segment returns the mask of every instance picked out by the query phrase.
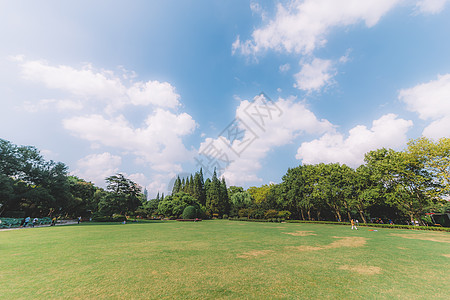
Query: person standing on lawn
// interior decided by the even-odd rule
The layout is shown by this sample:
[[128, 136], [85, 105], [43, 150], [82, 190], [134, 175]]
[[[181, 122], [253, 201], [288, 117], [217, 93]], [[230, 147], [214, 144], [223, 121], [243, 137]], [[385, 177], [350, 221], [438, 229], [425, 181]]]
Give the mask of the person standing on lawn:
[[352, 225], [351, 229], [353, 230], [354, 229], [358, 230], [356, 224], [355, 226], [355, 222], [354, 219], [351, 219], [351, 225]]

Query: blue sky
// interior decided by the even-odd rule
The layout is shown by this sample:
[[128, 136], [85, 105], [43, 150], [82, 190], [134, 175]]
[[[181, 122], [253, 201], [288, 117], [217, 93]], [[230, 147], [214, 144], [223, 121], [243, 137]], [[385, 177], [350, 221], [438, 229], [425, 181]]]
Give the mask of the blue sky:
[[16, 144], [37, 146], [46, 158], [66, 163], [73, 174], [103, 186], [104, 178], [117, 172], [122, 172], [149, 190], [150, 195], [165, 191], [170, 180], [178, 174], [194, 173], [202, 163], [207, 172], [215, 166], [230, 184], [246, 187], [280, 181], [287, 169], [303, 163], [338, 162], [358, 167], [367, 151], [383, 147], [403, 149], [409, 139], [423, 135], [436, 139], [450, 136], [450, 5], [448, 0], [409, 0], [186, 1], [23, 1], [0, 1], [0, 97], [2, 105], [0, 112], [0, 137]]

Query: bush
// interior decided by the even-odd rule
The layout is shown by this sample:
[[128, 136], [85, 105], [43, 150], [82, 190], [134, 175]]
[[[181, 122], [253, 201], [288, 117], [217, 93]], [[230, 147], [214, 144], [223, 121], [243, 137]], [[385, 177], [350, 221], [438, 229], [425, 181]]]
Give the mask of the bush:
[[223, 217], [223, 219], [228, 219], [228, 215], [226, 214], [224, 214]]
[[266, 219], [270, 219], [275, 218], [278, 214], [278, 212], [276, 210], [270, 209], [268, 210], [264, 213], [265, 220]]
[[197, 208], [193, 206], [187, 206], [184, 210], [182, 214], [183, 219], [193, 219], [197, 218]]
[[291, 213], [292, 212], [286, 210], [278, 212], [278, 217], [282, 219], [289, 219], [289, 218], [291, 214]]
[[92, 220], [95, 222], [122, 222], [127, 220], [125, 216], [116, 214], [111, 217], [109, 216], [103, 216], [98, 214], [94, 214], [96, 215], [93, 215]]

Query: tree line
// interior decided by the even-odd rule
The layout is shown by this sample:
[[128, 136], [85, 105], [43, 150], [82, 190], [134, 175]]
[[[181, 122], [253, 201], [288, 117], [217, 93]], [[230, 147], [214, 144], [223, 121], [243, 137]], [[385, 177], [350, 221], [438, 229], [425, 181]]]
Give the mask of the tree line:
[[425, 213], [449, 211], [450, 181], [450, 139], [444, 138], [436, 142], [423, 137], [409, 142], [406, 150], [400, 151], [384, 148], [371, 151], [365, 155], [364, 164], [355, 169], [340, 163], [302, 165], [288, 169], [281, 183], [249, 188], [245, 191], [242, 187], [232, 186], [227, 189], [224, 178], [218, 179], [216, 173], [203, 183], [203, 176], [201, 171], [185, 178], [177, 178], [171, 195], [163, 201], [159, 199], [151, 199], [147, 207], [149, 213], [178, 217], [182, 213], [181, 206], [195, 205], [207, 217], [213, 217], [282, 218], [288, 218], [308, 220], [334, 220], [338, 221], [358, 219], [365, 223], [377, 220], [391, 220], [398, 223], [406, 223], [416, 220], [424, 224], [432, 221]]
[[146, 202], [141, 187], [120, 173], [106, 178], [107, 188], [105, 189], [96, 186], [92, 183], [68, 174], [68, 168], [64, 163], [45, 160], [36, 147], [30, 146], [18, 146], [0, 138], [0, 217], [14, 217], [35, 216], [39, 217], [54, 216], [74, 217], [79, 216], [112, 216], [116, 214], [124, 215], [132, 213]]
[[194, 207], [198, 217], [207, 218], [237, 217], [256, 218], [285, 218], [309, 220], [332, 220], [341, 221], [356, 218], [366, 223], [376, 218], [391, 219], [398, 223], [415, 220], [426, 222], [425, 212], [444, 212], [450, 209], [448, 199], [450, 192], [450, 139], [444, 138], [436, 142], [423, 137], [416, 140], [411, 140], [405, 150], [399, 151], [384, 148], [371, 151], [365, 155], [364, 164], [355, 169], [340, 163], [303, 165], [288, 169], [280, 183], [245, 189], [237, 186], [227, 187], [226, 181], [214, 172], [211, 178], [204, 179], [202, 170], [184, 178], [176, 177], [170, 196], [157, 194], [156, 198], [147, 201], [146, 190], [119, 173], [106, 178], [106, 189], [97, 187], [93, 184], [75, 176], [68, 175], [67, 166], [60, 162], [46, 161], [35, 147], [15, 145], [0, 138], [0, 216], [26, 215], [45, 216], [57, 215], [66, 216], [92, 216], [111, 217], [115, 215], [138, 215], [144, 217], [181, 217], [186, 207]]

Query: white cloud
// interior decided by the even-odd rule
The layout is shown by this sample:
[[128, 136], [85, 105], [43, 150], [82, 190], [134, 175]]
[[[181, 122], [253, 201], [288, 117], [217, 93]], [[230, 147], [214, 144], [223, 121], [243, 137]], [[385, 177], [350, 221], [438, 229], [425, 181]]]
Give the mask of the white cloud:
[[343, 0], [339, 1], [331, 0], [299, 0], [290, 2], [286, 5], [278, 4], [275, 18], [266, 25], [260, 28], [255, 29], [252, 34], [252, 39], [241, 42], [239, 35], [233, 44], [233, 54], [239, 50], [244, 55], [255, 54], [265, 50], [285, 51], [291, 53], [311, 54], [318, 47], [323, 46], [326, 42], [326, 36], [333, 27], [342, 27], [364, 22], [367, 27], [371, 27], [378, 23], [379, 19], [394, 7], [403, 0]]
[[46, 110], [50, 110], [56, 108], [57, 112], [72, 111], [78, 111], [83, 109], [83, 104], [79, 101], [67, 99], [57, 100], [59, 99], [43, 99], [35, 103], [29, 101], [25, 101], [19, 108], [32, 113], [38, 112]]
[[418, 0], [416, 4], [416, 8], [418, 12], [428, 14], [436, 14], [441, 12], [442, 11], [449, 0]]
[[328, 163], [333, 163], [337, 162], [348, 165], [352, 167], [357, 167], [363, 163], [364, 153], [384, 147], [389, 148], [398, 148], [404, 146], [407, 141], [406, 133], [413, 124], [412, 121], [398, 118], [395, 114], [387, 114], [376, 120], [374, 120], [370, 129], [362, 125], [358, 125], [350, 130], [347, 137], [339, 133], [327, 133], [320, 138], [309, 142], [305, 142], [299, 147], [296, 158], [300, 160], [305, 164]]
[[152, 115], [148, 116], [144, 126], [140, 128], [135, 128], [121, 115], [114, 118], [107, 118], [97, 114], [85, 116], [73, 117], [63, 121], [64, 128], [78, 136], [89, 141], [118, 149], [125, 150], [141, 158], [148, 163], [149, 163], [154, 170], [180, 169], [178, 162], [189, 160], [192, 155], [184, 146], [182, 141], [182, 137], [191, 133], [196, 127], [196, 123], [188, 114], [184, 113], [177, 115], [171, 112], [158, 109]]
[[[193, 133], [197, 125], [189, 114], [176, 111], [180, 106], [180, 96], [170, 83], [157, 81], [137, 81], [135, 72], [127, 70], [119, 65], [119, 76], [110, 70], [97, 70], [90, 63], [80, 68], [64, 65], [52, 65], [44, 61], [36, 61], [26, 60], [24, 56], [17, 56], [12, 58], [19, 65], [23, 78], [35, 82], [48, 88], [57, 90], [65, 98], [61, 99], [46, 99], [33, 102], [29, 101], [20, 107], [32, 112], [52, 109], [65, 113], [61, 118], [63, 127], [75, 136], [90, 142], [92, 151], [98, 152], [107, 147], [107, 153], [89, 155], [77, 162], [76, 173], [82, 177], [100, 184], [104, 184], [104, 178], [117, 172], [124, 154], [133, 160], [139, 168], [148, 170], [143, 173], [134, 173], [129, 176], [143, 186], [162, 189], [173, 175], [182, 171], [182, 163], [192, 160], [195, 151], [186, 149], [183, 138]], [[141, 125], [132, 125], [138, 122], [124, 117], [137, 106], [146, 106], [147, 117]], [[125, 167], [123, 172], [130, 168]]]
[[[277, 147], [291, 143], [301, 134], [321, 134], [333, 130], [333, 126], [326, 120], [318, 120], [314, 114], [302, 103], [295, 102], [295, 98], [287, 99], [278, 99], [273, 106], [269, 101], [268, 105], [264, 105], [263, 98], [257, 96], [253, 103], [243, 99], [236, 110], [236, 116], [241, 121], [232, 123], [237, 125], [228, 128], [219, 138], [214, 139], [208, 138], [201, 145], [199, 153], [219, 153], [227, 155], [229, 161], [231, 161], [223, 174], [229, 184], [241, 184], [247, 182], [258, 182], [260, 180], [256, 174], [261, 167], [261, 162], [268, 154], [272, 150]], [[212, 144], [219, 150], [210, 152], [208, 150]], [[227, 146], [231, 144], [231, 148]]]
[[290, 64], [288, 63], [284, 64], [279, 66], [279, 71], [283, 73], [289, 71], [290, 69]]
[[107, 152], [99, 154], [91, 154], [77, 161], [77, 169], [73, 173], [81, 178], [94, 183], [100, 186], [105, 186], [105, 178], [115, 174], [119, 171], [119, 167], [121, 164], [122, 160], [120, 156], [113, 155], [110, 153]]
[[419, 84], [414, 87], [408, 89], [404, 89], [399, 92], [399, 99], [407, 105], [408, 110], [418, 113], [419, 117], [424, 120], [431, 120], [432, 122], [429, 126], [425, 128], [423, 134], [429, 137], [435, 138], [446, 137], [450, 135], [449, 129], [450, 121], [450, 74], [440, 76], [435, 80], [425, 83]]
[[[61, 90], [79, 98], [84, 101], [100, 100], [107, 104], [107, 111], [114, 111], [128, 104], [145, 106], [150, 105], [155, 105], [160, 107], [175, 108], [179, 105], [179, 100], [180, 96], [176, 93], [175, 89], [170, 83], [157, 81], [137, 82], [124, 82], [121, 76], [117, 76], [113, 71], [107, 70], [96, 70], [89, 63], [78, 69], [65, 65], [53, 66], [44, 61], [38, 60], [32, 61], [19, 57], [15, 59], [20, 65], [23, 77], [26, 79], [44, 84], [47, 88]], [[129, 70], [124, 75], [126, 79], [134, 77], [128, 76]]]
[[323, 60], [315, 57], [311, 63], [301, 63], [302, 68], [301, 68], [300, 72], [294, 75], [296, 82], [293, 86], [299, 89], [310, 92], [319, 90], [323, 87], [327, 85], [332, 83], [332, 78], [335, 76], [336, 72], [333, 67], [332, 60]]

